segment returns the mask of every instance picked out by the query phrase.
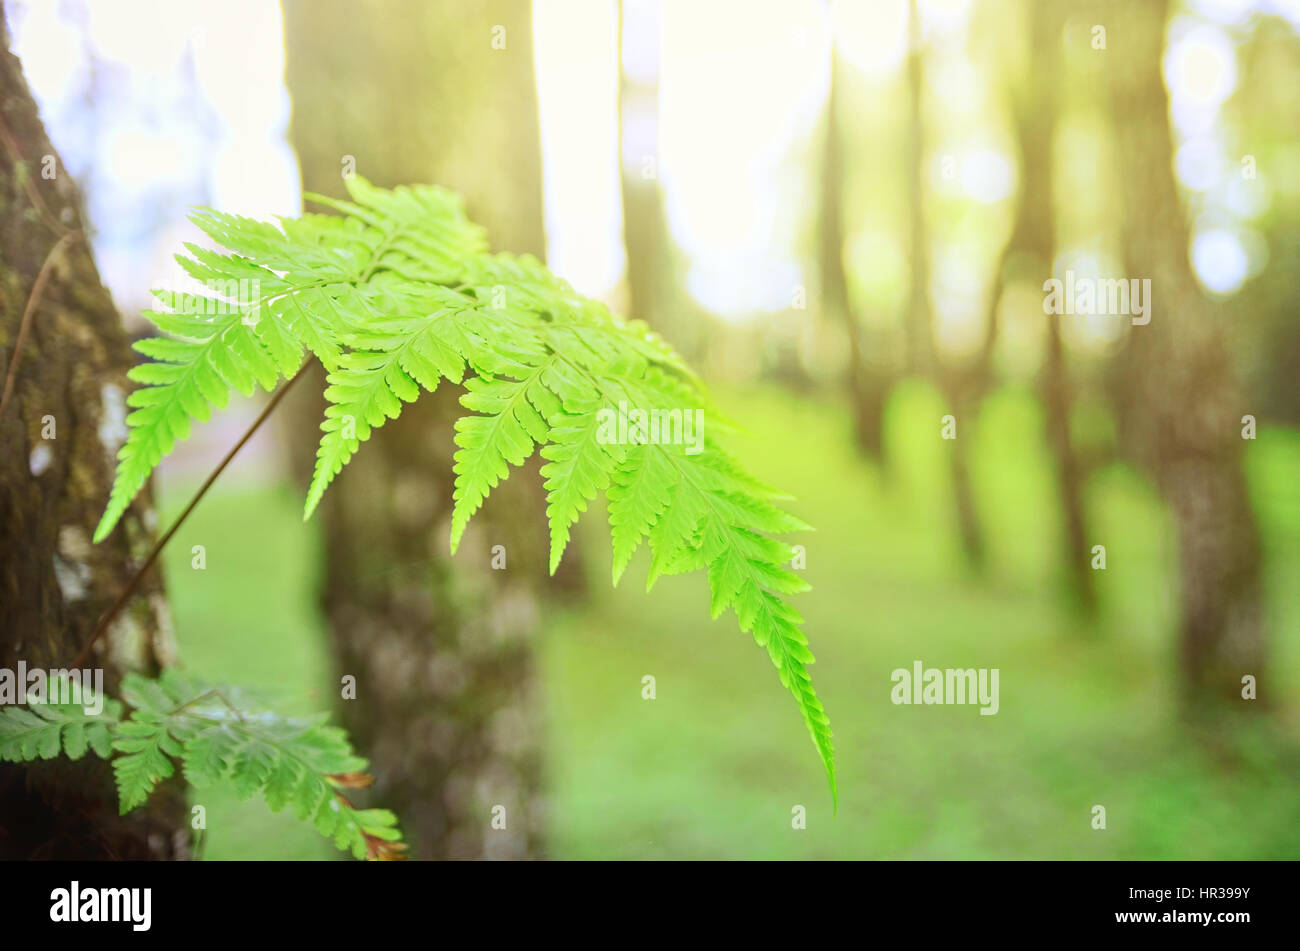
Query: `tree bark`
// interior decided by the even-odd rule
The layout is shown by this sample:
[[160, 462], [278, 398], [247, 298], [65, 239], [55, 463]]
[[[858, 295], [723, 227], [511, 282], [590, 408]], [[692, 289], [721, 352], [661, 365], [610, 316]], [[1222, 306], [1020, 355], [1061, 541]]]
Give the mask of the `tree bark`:
[[1111, 31], [1108, 58], [1126, 209], [1124, 237], [1130, 276], [1151, 281], [1150, 324], [1132, 327], [1117, 371], [1121, 432], [1126, 444], [1150, 468], [1170, 506], [1177, 531], [1181, 590], [1181, 634], [1179, 651], [1185, 697], [1192, 708], [1211, 695], [1241, 701], [1242, 677], [1251, 674], [1263, 685], [1266, 647], [1259, 536], [1243, 467], [1242, 406], [1219, 310], [1198, 288], [1188, 258], [1189, 233], [1174, 176], [1168, 100], [1161, 69], [1167, 11], [1165, 0], [1123, 5], [1126, 29]]
[[660, 25], [653, 12], [636, 5], [636, 16], [629, 19], [626, 0], [619, 0], [619, 88], [618, 101], [621, 195], [624, 242], [627, 254], [626, 277], [630, 315], [653, 325], [662, 335], [674, 318], [675, 285], [669, 233], [659, 178], [659, 94], [657, 75], [653, 78], [630, 75], [623, 61], [622, 48], [632, 34], [648, 34], [655, 58], [659, 55], [658, 30]]
[[840, 77], [839, 58], [832, 42], [820, 184], [818, 254], [820, 268], [822, 307], [826, 319], [843, 323], [849, 349], [846, 379], [857, 446], [870, 458], [879, 464], [884, 464], [884, 413], [890, 382], [877, 360], [868, 365], [858, 319], [851, 306], [843, 260], [844, 232], [842, 213], [844, 198], [844, 146], [839, 120]]
[[[9, 37], [0, 8], [4, 50], [0, 64], [0, 302], [0, 372], [6, 373], [7, 400], [0, 418], [0, 605], [0, 668], [68, 669], [152, 545], [155, 516], [148, 490], [135, 501], [109, 539], [95, 547], [90, 539], [108, 498], [117, 450], [125, 436], [125, 399], [131, 354], [121, 321], [101, 281], [83, 230], [80, 195], [48, 140], [17, 58], [9, 52]], [[0, 764], [0, 859], [176, 859], [190, 856], [183, 787], [174, 781], [161, 784], [146, 806], [120, 817], [111, 769], [90, 753], [77, 763], [63, 757], [26, 766]], [[103, 669], [105, 691], [115, 693], [122, 675], [131, 669], [154, 673], [175, 651], [163, 589], [155, 572], [146, 581], [93, 651], [93, 665]]]
[[[391, 806], [402, 819], [414, 859], [520, 858], [537, 855], [543, 843], [539, 702], [533, 647], [538, 611], [536, 589], [546, 572], [546, 528], [535, 462], [502, 484], [475, 518], [455, 559], [448, 554], [454, 419], [463, 414], [455, 387], [444, 383], [375, 433], [327, 492], [321, 507], [327, 552], [322, 594], [339, 674], [356, 676], [357, 700], [342, 702], [344, 724], [372, 759], [377, 799]], [[505, 0], [469, 5], [448, 1], [394, 0], [358, 11], [347, 0], [293, 0], [285, 3], [288, 83], [293, 102], [292, 139], [299, 154], [305, 190], [342, 196], [345, 155], [354, 158], [356, 171], [380, 186], [435, 182], [463, 193], [470, 216], [487, 227], [494, 250], [544, 253], [540, 143], [533, 72], [530, 6], [527, 0]], [[323, 408], [318, 394], [291, 414], [302, 469], [310, 469]], [[495, 545], [504, 545], [505, 570], [491, 570]]]
[[1073, 444], [1071, 425], [1073, 397], [1058, 318], [1048, 317], [1045, 363], [1040, 388], [1045, 406], [1048, 443], [1056, 464], [1057, 486], [1063, 521], [1062, 550], [1070, 591], [1086, 615], [1096, 611], [1096, 595], [1089, 556], [1090, 550], [1087, 513], [1084, 501], [1084, 490], [1087, 470]]
[[944, 367], [934, 340], [933, 320], [929, 297], [930, 265], [929, 238], [925, 223], [923, 178], [924, 146], [923, 87], [924, 60], [921, 33], [921, 16], [917, 0], [911, 0], [909, 7], [909, 52], [906, 65], [908, 105], [906, 182], [911, 238], [910, 304], [907, 325], [907, 360], [910, 371], [932, 374], [946, 396], [950, 412], [958, 421], [957, 438], [951, 441], [949, 452], [955, 514], [960, 542], [968, 564], [978, 572], [985, 566], [986, 546], [969, 471], [970, 424], [975, 414], [976, 400], [965, 376], [957, 370]]
[[[1033, 275], [1036, 283], [1051, 273], [1055, 243], [1055, 220], [1051, 178], [1052, 166], [1051, 143], [1059, 101], [1056, 69], [1060, 61], [1060, 32], [1064, 22], [1059, 11], [1048, 4], [1030, 3], [1030, 54], [1026, 80], [1015, 102], [1015, 127], [1021, 158], [1021, 189], [1013, 230], [999, 262], [996, 287], [990, 303], [986, 337], [979, 364], [983, 385], [989, 380], [1001, 300], [1013, 267]], [[1088, 521], [1083, 495], [1087, 469], [1074, 446], [1070, 428], [1074, 399], [1059, 317], [1048, 317], [1044, 363], [1039, 387], [1046, 413], [1046, 437], [1055, 461], [1058, 495], [1062, 513], [1062, 555], [1071, 592], [1079, 606], [1090, 615], [1097, 607], [1091, 566]]]

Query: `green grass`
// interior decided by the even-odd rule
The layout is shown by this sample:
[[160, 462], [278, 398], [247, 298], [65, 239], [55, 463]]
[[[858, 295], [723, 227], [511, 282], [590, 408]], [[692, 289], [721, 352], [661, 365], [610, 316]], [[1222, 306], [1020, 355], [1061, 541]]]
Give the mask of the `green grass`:
[[[1171, 529], [1154, 489], [1127, 466], [1096, 472], [1087, 489], [1094, 535], [1107, 549], [1108, 569], [1096, 575], [1103, 611], [1094, 623], [1078, 618], [1063, 597], [1055, 490], [1037, 403], [1023, 391], [1003, 390], [958, 433], [972, 445], [972, 472], [991, 551], [987, 577], [972, 577], [957, 548], [938, 397], [925, 386], [910, 384], [898, 392], [889, 415], [890, 476], [886, 478], [854, 455], [843, 408], [766, 389], [724, 394], [724, 408], [753, 433], [730, 446], [760, 477], [799, 496], [792, 509], [819, 530], [792, 541], [806, 546], [810, 592], [795, 599], [818, 660], [812, 672], [835, 729], [841, 799], [836, 816], [810, 739], [765, 652], [738, 631], [732, 614], [710, 622], [704, 577], [665, 578], [646, 596], [644, 552], [615, 592], [608, 587], [608, 539], [600, 509], [591, 513], [581, 538], [590, 556], [592, 595], [580, 610], [551, 611], [541, 657], [548, 706], [551, 856], [571, 858], [1297, 858], [1300, 852], [1296, 711], [1300, 708], [1300, 606], [1287, 590], [1300, 568], [1299, 434], [1265, 427], [1247, 457], [1267, 550], [1274, 667], [1263, 685], [1279, 710], [1270, 721], [1236, 717], [1194, 734], [1177, 720], [1174, 701], [1176, 589]], [[206, 677], [265, 685], [328, 710], [331, 686], [310, 592], [316, 535], [299, 521], [299, 494], [278, 489], [216, 494], [204, 502], [168, 552], [167, 567], [182, 657]], [[333, 852], [294, 820], [268, 816], [261, 804], [213, 799], [209, 809], [210, 857], [309, 857]], [[999, 667], [1001, 712], [981, 717], [975, 707], [897, 706], [890, 702], [891, 671], [919, 660], [932, 667]], [[208, 545], [208, 571], [189, 569], [190, 545]], [[1107, 830], [1091, 829], [1092, 807], [1107, 808]], [[794, 806], [807, 808], [807, 829], [791, 829]], [[645, 675], [656, 677], [656, 700], [641, 699]]]

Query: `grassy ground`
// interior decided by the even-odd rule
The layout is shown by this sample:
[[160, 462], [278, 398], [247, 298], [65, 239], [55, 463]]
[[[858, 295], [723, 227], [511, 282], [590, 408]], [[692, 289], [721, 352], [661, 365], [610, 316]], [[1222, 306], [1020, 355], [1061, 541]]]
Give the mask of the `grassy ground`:
[[[813, 747], [770, 662], [728, 615], [710, 622], [704, 577], [667, 578], [643, 594], [644, 558], [611, 591], [602, 512], [594, 512], [582, 538], [592, 562], [592, 596], [581, 610], [551, 611], [542, 656], [548, 704], [551, 853], [555, 857], [1186, 858], [1300, 858], [1300, 728], [1300, 606], [1286, 588], [1300, 570], [1300, 434], [1266, 428], [1249, 448], [1250, 471], [1268, 547], [1274, 668], [1262, 685], [1280, 709], [1270, 722], [1231, 718], [1195, 734], [1177, 721], [1174, 700], [1175, 571], [1169, 526], [1150, 485], [1123, 466], [1097, 473], [1088, 489], [1097, 543], [1106, 545], [1108, 568], [1096, 574], [1103, 612], [1091, 623], [1070, 612], [1062, 591], [1055, 492], [1037, 404], [1020, 391], [1004, 391], [989, 402], [972, 439], [974, 483], [989, 536], [991, 563], [986, 578], [971, 578], [956, 550], [938, 399], [923, 386], [901, 390], [890, 414], [891, 474], [887, 480], [854, 456], [840, 408], [767, 390], [725, 394], [725, 404], [753, 433], [730, 446], [759, 476], [800, 496], [791, 508], [819, 530], [803, 537], [812, 592], [797, 598], [818, 662], [812, 672], [835, 727], [841, 802], [836, 816]], [[166, 566], [186, 665], [206, 676], [274, 688], [291, 701], [328, 710], [332, 688], [310, 592], [316, 536], [300, 522], [298, 492], [277, 488], [227, 491], [207, 499], [171, 547]], [[290, 818], [269, 816], [262, 805], [209, 797], [209, 857], [310, 857], [330, 855], [332, 848]], [[1000, 712], [981, 717], [974, 706], [896, 706], [890, 702], [890, 671], [920, 660], [927, 666], [1000, 668]], [[207, 571], [190, 569], [194, 544], [207, 546]], [[807, 829], [791, 829], [793, 807], [806, 807]], [[1106, 808], [1106, 830], [1091, 828], [1093, 806]], [[645, 675], [656, 677], [656, 700], [641, 699]], [[184, 501], [184, 485], [164, 497], [172, 512]]]

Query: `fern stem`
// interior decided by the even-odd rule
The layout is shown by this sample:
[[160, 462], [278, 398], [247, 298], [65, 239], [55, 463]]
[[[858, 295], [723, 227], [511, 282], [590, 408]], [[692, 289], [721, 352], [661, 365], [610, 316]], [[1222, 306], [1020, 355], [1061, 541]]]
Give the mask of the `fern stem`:
[[204, 700], [214, 696], [222, 702], [235, 716], [243, 725], [244, 721], [242, 713], [233, 705], [220, 689], [213, 688], [172, 709], [169, 714], [175, 716], [188, 708]]
[[263, 410], [209, 475], [178, 517], [163, 536], [157, 541], [141, 566], [132, 577], [115, 602], [101, 618], [91, 636], [72, 665], [72, 669], [80, 668], [87, 659], [94, 645], [104, 634], [111, 623], [128, 602], [165, 547], [224, 470], [280, 403], [296, 381], [301, 378], [315, 361], [313, 356], [283, 385], [272, 396]]

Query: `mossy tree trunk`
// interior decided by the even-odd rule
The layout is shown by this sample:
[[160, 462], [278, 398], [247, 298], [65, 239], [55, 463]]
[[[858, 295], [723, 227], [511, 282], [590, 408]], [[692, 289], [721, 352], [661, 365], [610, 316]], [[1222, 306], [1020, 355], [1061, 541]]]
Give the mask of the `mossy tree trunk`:
[[[535, 463], [499, 487], [472, 524], [455, 559], [449, 556], [454, 421], [460, 414], [458, 388], [445, 384], [377, 431], [326, 493], [321, 509], [327, 547], [322, 593], [339, 675], [355, 676], [357, 699], [342, 702], [343, 719], [377, 775], [376, 798], [399, 813], [416, 859], [518, 858], [538, 855], [542, 844], [541, 736], [533, 642], [538, 620], [537, 589], [546, 572], [546, 522]], [[342, 197], [348, 166], [380, 186], [433, 182], [464, 194], [470, 216], [487, 227], [493, 249], [542, 255], [544, 248], [540, 149], [529, 0], [466, 4], [444, 0], [398, 0], [360, 7], [346, 0], [292, 0], [285, 4], [288, 84], [293, 106], [291, 137], [300, 157], [304, 189]], [[314, 453], [323, 406], [317, 395], [290, 411], [294, 443], [306, 470]]]
[[[152, 545], [155, 516], [147, 490], [131, 507], [115, 532], [99, 546], [89, 541], [109, 495], [117, 450], [123, 438], [131, 354], [119, 316], [101, 281], [83, 231], [80, 194], [53, 151], [16, 57], [11, 54], [0, 7], [4, 52], [0, 54], [0, 312], [0, 365], [8, 391], [0, 423], [0, 669], [68, 669]], [[178, 785], [164, 782], [145, 807], [121, 817], [109, 765], [92, 754], [75, 763], [63, 757], [26, 767], [0, 764], [0, 859], [177, 859], [190, 855], [184, 800]], [[167, 606], [156, 574], [147, 580], [98, 644], [88, 664], [103, 669], [105, 689], [112, 693], [126, 670], [154, 671], [174, 653]], [[13, 361], [29, 300], [34, 302], [19, 358]]]
[[1243, 465], [1242, 416], [1250, 412], [1240, 396], [1220, 310], [1200, 291], [1190, 265], [1188, 227], [1174, 176], [1168, 96], [1161, 71], [1168, 9], [1164, 0], [1110, 7], [1124, 19], [1125, 30], [1110, 30], [1107, 56], [1120, 158], [1125, 212], [1124, 242], [1130, 277], [1151, 280], [1150, 324], [1132, 327], [1118, 368], [1120, 421], [1126, 445], [1148, 466], [1169, 503], [1177, 533], [1180, 579], [1181, 632], [1179, 653], [1188, 708], [1207, 709], [1206, 700], [1217, 695], [1241, 704], [1242, 678], [1250, 674], [1260, 680], [1261, 700], [1268, 698], [1263, 678], [1266, 653], [1260, 541]]

